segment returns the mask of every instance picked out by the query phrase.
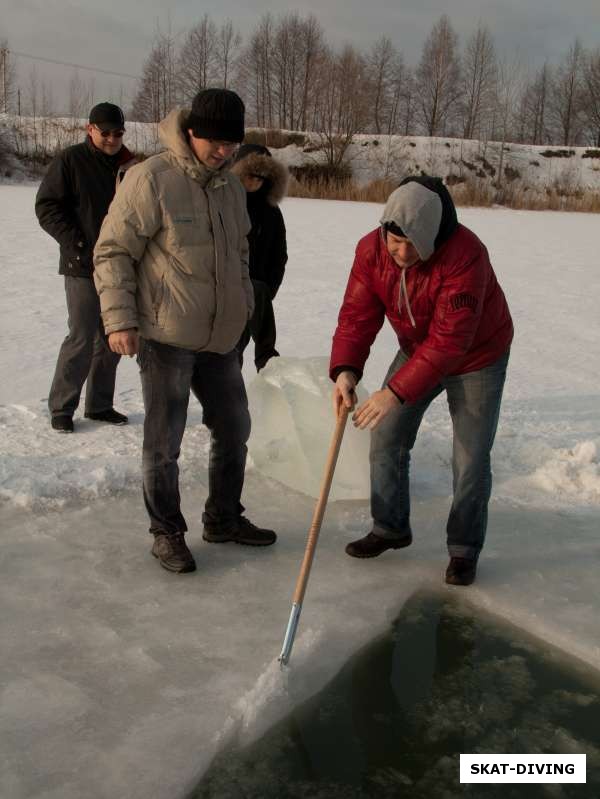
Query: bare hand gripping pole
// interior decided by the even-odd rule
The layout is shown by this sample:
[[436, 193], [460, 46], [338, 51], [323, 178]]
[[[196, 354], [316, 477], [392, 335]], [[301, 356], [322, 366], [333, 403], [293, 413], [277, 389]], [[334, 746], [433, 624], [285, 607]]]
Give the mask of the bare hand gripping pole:
[[303, 560], [297, 581], [294, 595], [292, 608], [279, 660], [282, 666], [288, 664], [298, 624], [304, 596], [326, 506], [332, 481], [334, 471], [349, 411], [344, 404], [339, 413], [335, 429], [331, 440], [319, 496], [309, 532]]

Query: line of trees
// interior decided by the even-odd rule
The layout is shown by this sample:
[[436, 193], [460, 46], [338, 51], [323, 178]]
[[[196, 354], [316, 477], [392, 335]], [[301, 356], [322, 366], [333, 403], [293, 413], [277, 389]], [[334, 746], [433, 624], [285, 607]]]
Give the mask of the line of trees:
[[278, 17], [265, 13], [245, 42], [230, 21], [218, 26], [205, 14], [198, 24], [180, 36], [158, 34], [144, 67], [144, 73], [132, 109], [136, 119], [159, 121], [172, 106], [187, 103], [197, 90], [210, 86], [231, 86], [245, 98], [251, 124], [261, 127], [316, 131], [344, 136], [357, 132], [460, 137], [565, 145], [587, 144], [600, 146], [600, 48], [585, 50], [577, 39], [556, 66], [546, 63], [531, 73], [519, 60], [498, 56], [491, 31], [481, 22], [461, 46], [447, 14], [434, 23], [424, 43], [418, 64], [410, 67], [387, 35], [381, 36], [366, 53], [348, 45], [336, 50], [327, 41], [325, 32], [315, 15], [285, 14]]
[[[436, 20], [424, 42], [417, 65], [409, 65], [387, 34], [380, 37], [365, 53], [351, 45], [333, 48], [316, 16], [296, 13], [263, 15], [244, 40], [230, 20], [219, 25], [206, 13], [197, 24], [177, 34], [157, 32], [127, 118], [156, 123], [174, 106], [187, 105], [198, 90], [212, 85], [236, 89], [245, 101], [251, 126], [318, 132], [334, 152], [355, 133], [426, 135], [567, 146], [582, 145], [600, 146], [600, 47], [588, 50], [576, 39], [557, 64], [545, 63], [533, 71], [516, 59], [498, 55], [490, 29], [480, 22], [462, 46], [447, 14]], [[0, 44], [0, 110], [11, 110], [14, 105], [14, 73], [6, 40]], [[78, 105], [76, 75], [70, 105]]]

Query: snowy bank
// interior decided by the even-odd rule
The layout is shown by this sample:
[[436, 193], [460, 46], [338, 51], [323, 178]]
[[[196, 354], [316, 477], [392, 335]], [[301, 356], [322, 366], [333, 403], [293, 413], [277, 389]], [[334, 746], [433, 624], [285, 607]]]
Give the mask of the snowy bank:
[[[561, 147], [435, 137], [363, 134], [355, 134], [345, 156], [354, 179], [360, 185], [381, 179], [401, 179], [407, 175], [427, 173], [441, 176], [451, 185], [467, 180], [510, 184], [516, 182], [529, 190], [550, 188], [570, 194], [578, 190], [599, 192], [600, 188], [600, 149], [587, 147]], [[58, 150], [81, 141], [85, 134], [86, 119], [31, 117], [0, 114], [0, 133], [12, 151], [21, 158], [52, 155]], [[301, 167], [322, 162], [324, 158], [318, 133], [282, 132], [305, 142], [276, 148], [267, 141], [275, 156], [291, 167]], [[149, 156], [161, 150], [157, 124], [127, 121], [124, 143], [132, 152]]]

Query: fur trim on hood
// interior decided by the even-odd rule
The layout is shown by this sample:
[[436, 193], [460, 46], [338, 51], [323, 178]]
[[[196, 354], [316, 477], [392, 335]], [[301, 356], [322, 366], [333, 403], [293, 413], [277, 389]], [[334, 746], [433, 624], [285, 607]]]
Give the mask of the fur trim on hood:
[[286, 195], [289, 178], [289, 173], [287, 167], [262, 149], [253, 150], [244, 155], [244, 145], [241, 149], [240, 156], [229, 170], [242, 180], [244, 176], [257, 175], [263, 177], [267, 186], [265, 193], [265, 199], [272, 206], [278, 205]]

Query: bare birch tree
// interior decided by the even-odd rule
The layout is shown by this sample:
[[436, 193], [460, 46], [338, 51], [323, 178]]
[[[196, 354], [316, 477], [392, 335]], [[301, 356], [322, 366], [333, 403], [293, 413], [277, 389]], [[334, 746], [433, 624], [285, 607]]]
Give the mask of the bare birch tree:
[[272, 78], [273, 84], [273, 97], [276, 108], [278, 127], [291, 129], [295, 127], [298, 110], [301, 101], [302, 91], [300, 84], [302, 77], [302, 69], [301, 34], [302, 24], [298, 13], [291, 13], [279, 18], [275, 31], [272, 54], [273, 62]]
[[448, 15], [443, 15], [434, 25], [425, 42], [416, 75], [417, 87], [417, 102], [420, 120], [426, 135], [431, 136], [442, 135], [448, 131], [457, 112], [457, 102], [460, 96], [460, 64], [457, 51], [458, 38], [452, 27]]
[[346, 158], [348, 149], [355, 134], [364, 129], [368, 116], [368, 102], [367, 87], [364, 79], [365, 63], [361, 54], [354, 48], [348, 45], [338, 54], [330, 50], [325, 56], [321, 66], [323, 70], [323, 80], [319, 87], [318, 109], [316, 115], [317, 129], [326, 163], [332, 170], [339, 170]]
[[492, 37], [488, 28], [480, 23], [476, 30], [467, 41], [462, 60], [461, 92], [463, 113], [462, 134], [465, 139], [481, 137], [482, 128], [494, 101], [496, 76], [497, 72], [496, 55]]
[[177, 104], [178, 100], [176, 68], [176, 58], [174, 40], [172, 34], [163, 34], [159, 32], [156, 36], [151, 52], [145, 62], [139, 87], [133, 102], [132, 115], [133, 120], [149, 122], [158, 122]]
[[300, 39], [300, 43], [302, 55], [302, 85], [301, 102], [298, 117], [298, 127], [303, 130], [307, 130], [307, 122], [316, 108], [316, 98], [313, 94], [316, 84], [318, 64], [323, 54], [325, 43], [325, 36], [322, 28], [315, 15], [309, 15], [303, 22]]
[[72, 121], [83, 119], [87, 119], [87, 115], [92, 105], [92, 98], [88, 89], [80, 77], [76, 70], [71, 76], [69, 83], [68, 114]]
[[7, 39], [0, 39], [0, 112], [9, 113], [13, 108], [16, 91], [16, 70], [14, 62], [11, 56]]
[[583, 65], [583, 104], [585, 120], [590, 143], [600, 148], [600, 46], [594, 50], [585, 54]]
[[179, 96], [183, 104], [189, 105], [197, 92], [208, 87], [214, 83], [220, 83], [218, 72], [219, 47], [217, 26], [206, 13], [200, 21], [188, 31], [178, 56], [177, 85]]
[[496, 128], [492, 133], [493, 138], [499, 143], [497, 186], [503, 183], [504, 177], [503, 173], [505, 145], [509, 138], [513, 123], [514, 111], [517, 106], [518, 100], [522, 92], [523, 74], [522, 63], [516, 54], [512, 59], [504, 58], [499, 63], [496, 96], [496, 105], [497, 109]]
[[565, 146], [576, 144], [582, 130], [582, 83], [583, 53], [580, 41], [576, 39], [566, 55], [559, 64], [555, 71], [551, 96], [550, 110], [555, 128], [561, 144]]
[[392, 88], [394, 77], [394, 68], [398, 55], [389, 37], [383, 35], [374, 44], [367, 57], [367, 72], [372, 113], [371, 125], [375, 133], [379, 134], [390, 128], [390, 117], [393, 103]]
[[531, 80], [525, 85], [519, 106], [519, 141], [539, 145], [551, 142], [551, 136], [548, 126], [548, 105], [551, 88], [552, 78], [551, 68], [546, 61], [539, 69]]
[[238, 80], [243, 89], [250, 116], [258, 127], [273, 127], [274, 121], [274, 108], [272, 78], [273, 65], [272, 52], [274, 33], [274, 21], [271, 13], [266, 13], [262, 18], [252, 34], [239, 62]]
[[215, 44], [215, 66], [217, 79], [216, 84], [224, 88], [228, 88], [239, 56], [242, 42], [242, 37], [235, 29], [231, 20], [227, 20], [219, 28]]
[[416, 121], [416, 83], [414, 73], [411, 68], [405, 65], [402, 55], [398, 53], [393, 69], [391, 85], [391, 103], [388, 132], [407, 136], [415, 133]]

